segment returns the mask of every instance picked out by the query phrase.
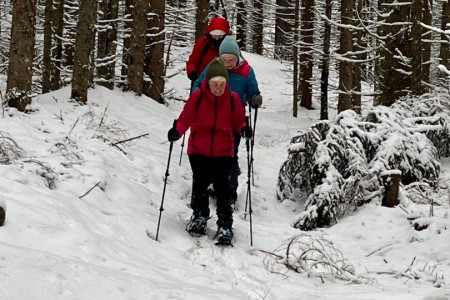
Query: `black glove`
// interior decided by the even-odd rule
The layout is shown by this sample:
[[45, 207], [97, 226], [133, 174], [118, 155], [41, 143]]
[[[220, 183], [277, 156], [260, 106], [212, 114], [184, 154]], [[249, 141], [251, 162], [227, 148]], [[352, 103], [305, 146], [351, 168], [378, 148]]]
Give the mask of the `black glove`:
[[196, 71], [194, 71], [192, 72], [187, 75], [190, 80], [193, 81], [197, 80], [198, 76], [198, 75]]
[[255, 107], [256, 108], [262, 105], [262, 96], [259, 94], [253, 96], [251, 102], [251, 106]]
[[177, 141], [180, 137], [180, 135], [176, 128], [174, 127], [172, 127], [168, 132], [168, 140], [171, 142]]
[[241, 134], [242, 136], [243, 137], [247, 139], [251, 139], [253, 135], [253, 131], [251, 127], [247, 125], [243, 127], [242, 130]]

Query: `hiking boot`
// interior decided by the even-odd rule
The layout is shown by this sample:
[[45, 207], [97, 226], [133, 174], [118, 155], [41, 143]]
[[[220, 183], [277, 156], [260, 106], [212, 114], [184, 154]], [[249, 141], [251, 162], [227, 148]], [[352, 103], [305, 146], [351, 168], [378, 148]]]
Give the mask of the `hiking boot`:
[[207, 218], [200, 215], [193, 215], [191, 218], [190, 222], [187, 225], [186, 229], [189, 233], [193, 233], [202, 235], [206, 234], [206, 232]]
[[232, 245], [233, 233], [231, 229], [232, 228], [223, 227], [219, 227], [217, 235], [217, 243], [221, 245]]

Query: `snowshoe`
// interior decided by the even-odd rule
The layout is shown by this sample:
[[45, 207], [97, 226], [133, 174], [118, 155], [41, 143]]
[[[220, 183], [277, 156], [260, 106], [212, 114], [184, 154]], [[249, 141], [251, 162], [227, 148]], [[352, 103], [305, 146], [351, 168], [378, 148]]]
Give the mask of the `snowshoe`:
[[232, 246], [233, 234], [231, 228], [219, 227], [217, 235], [217, 240], [216, 245], [228, 245]]
[[186, 230], [192, 235], [205, 235], [206, 233], [207, 218], [202, 216], [197, 216], [193, 215], [190, 220], [186, 227]]

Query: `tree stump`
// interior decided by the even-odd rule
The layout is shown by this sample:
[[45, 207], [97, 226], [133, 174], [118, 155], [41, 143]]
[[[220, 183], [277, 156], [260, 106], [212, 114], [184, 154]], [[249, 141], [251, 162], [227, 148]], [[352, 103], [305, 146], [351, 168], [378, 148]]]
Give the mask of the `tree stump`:
[[385, 171], [380, 174], [381, 179], [382, 179], [385, 190], [384, 196], [382, 200], [382, 206], [390, 207], [394, 207], [399, 204], [398, 194], [400, 181], [401, 177], [401, 170], [391, 170], [389, 171]]
[[6, 214], [4, 209], [2, 209], [4, 208], [0, 206], [0, 226], [2, 226], [5, 220], [5, 218]]

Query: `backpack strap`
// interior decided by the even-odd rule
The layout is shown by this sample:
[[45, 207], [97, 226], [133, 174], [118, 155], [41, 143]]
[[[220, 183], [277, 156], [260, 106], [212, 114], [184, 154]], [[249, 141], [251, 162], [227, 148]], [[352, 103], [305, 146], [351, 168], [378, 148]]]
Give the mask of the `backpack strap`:
[[231, 112], [235, 111], [234, 110], [234, 99], [235, 99], [230, 89], [231, 108]]
[[[197, 69], [196, 71], [198, 72], [200, 67], [202, 63], [202, 61], [207, 52], [209, 47], [208, 42], [206, 37], [204, 37], [204, 42], [203, 47], [199, 61], [198, 66], [197, 64]], [[198, 75], [200, 75], [199, 73]]]
[[202, 93], [200, 89], [200, 94], [198, 100], [197, 98], [196, 108], [196, 112], [197, 112], [201, 103], [202, 99]]

